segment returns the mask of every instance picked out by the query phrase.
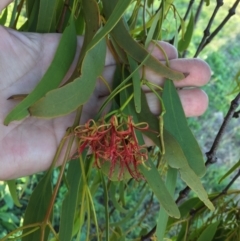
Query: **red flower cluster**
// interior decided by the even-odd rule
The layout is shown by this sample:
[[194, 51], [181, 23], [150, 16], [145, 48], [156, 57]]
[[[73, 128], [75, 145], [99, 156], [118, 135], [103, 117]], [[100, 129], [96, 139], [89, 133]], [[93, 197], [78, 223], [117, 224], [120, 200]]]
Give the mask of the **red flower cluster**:
[[130, 174], [133, 178], [138, 179], [142, 178], [142, 177], [137, 168], [137, 165], [146, 161], [148, 157], [147, 153], [147, 149], [143, 146], [139, 146], [137, 138], [136, 139], [135, 129], [142, 130], [147, 130], [149, 127], [147, 123], [134, 124], [131, 115], [126, 120], [122, 119], [120, 125], [116, 116], [112, 116], [109, 123], [104, 123], [104, 121], [98, 125], [95, 121], [91, 119], [84, 125], [78, 126], [75, 130], [75, 134], [80, 140], [78, 151], [80, 155], [86, 147], [90, 147], [91, 152], [95, 155], [95, 164], [100, 168], [102, 163], [106, 161], [110, 162], [109, 178], [112, 174], [118, 164], [120, 170], [118, 176], [121, 180], [126, 168]]

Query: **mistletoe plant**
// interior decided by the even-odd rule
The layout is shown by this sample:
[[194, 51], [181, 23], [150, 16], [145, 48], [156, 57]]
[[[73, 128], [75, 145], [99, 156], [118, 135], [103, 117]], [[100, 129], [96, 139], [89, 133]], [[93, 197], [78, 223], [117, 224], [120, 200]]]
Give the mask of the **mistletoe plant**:
[[[56, 32], [63, 33], [51, 64], [44, 76], [31, 93], [26, 96], [13, 95], [9, 99], [23, 99], [6, 116], [3, 124], [8, 125], [13, 121], [18, 121], [31, 116], [39, 118], [56, 118], [76, 111], [75, 123], [70, 123], [56, 153], [51, 166], [32, 193], [24, 216], [23, 224], [1, 240], [41, 241], [46, 240], [56, 241], [85, 240], [128, 240], [128, 237], [133, 237], [137, 240], [147, 240], [148, 236], [155, 240], [163, 240], [166, 229], [184, 220], [187, 211], [183, 207], [208, 209], [213, 212], [214, 206], [199, 179], [205, 175], [204, 158], [197, 142], [188, 126], [181, 103], [173, 82], [183, 79], [186, 75], [170, 68], [166, 54], [157, 41], [163, 39], [165, 22], [168, 15], [172, 13], [173, 34], [172, 43], [177, 46], [180, 54], [184, 55], [191, 41], [195, 23], [193, 14], [188, 18], [191, 7], [194, 1], [190, 1], [186, 16], [182, 18], [174, 5], [174, 1], [93, 0], [23, 0], [16, 1], [12, 16], [12, 27], [16, 28], [21, 12], [26, 8], [26, 22], [20, 27], [19, 31], [37, 32], [41, 33]], [[83, 124], [79, 124], [83, 107], [94, 91], [97, 79], [103, 82], [110, 93], [94, 118], [88, 120]], [[135, 216], [142, 204], [151, 196], [150, 204], [155, 200], [161, 205], [156, 216], [155, 228], [146, 228], [145, 221], [151, 213], [147, 207], [140, 217]], [[197, 196], [193, 199], [188, 200], [179, 208], [174, 199], [174, 194], [180, 178]], [[107, 51], [111, 51], [117, 64], [112, 88], [102, 76]], [[160, 116], [153, 115], [148, 106], [143, 87], [149, 88], [156, 96], [162, 109]], [[77, 35], [85, 35], [76, 68], [63, 85], [62, 80], [69, 69], [76, 53]], [[163, 88], [157, 86], [145, 78], [144, 71], [146, 67], [167, 79]], [[62, 202], [60, 220], [56, 225], [54, 207], [59, 191], [64, 186], [67, 190]], [[165, 58], [165, 64], [159, 61], [147, 50], [150, 43], [161, 50]], [[52, 177], [56, 164], [63, 150], [65, 151], [63, 164], [59, 169], [57, 181], [53, 186]], [[138, 197], [134, 207], [126, 210], [125, 203], [132, 189]], [[152, 148], [145, 146], [143, 135], [149, 137], [154, 144]], [[210, 235], [214, 234], [219, 222], [210, 225]], [[104, 217], [98, 208], [96, 201], [104, 206]], [[10, 189], [14, 194], [14, 181], [8, 181]], [[1, 21], [6, 21], [7, 8], [2, 16]], [[18, 198], [13, 195], [16, 204], [20, 204]], [[75, 154], [71, 156], [71, 150], [76, 147]], [[142, 17], [142, 23], [138, 22], [140, 12]], [[187, 234], [185, 222], [182, 229]], [[187, 240], [176, 237], [172, 240]], [[138, 234], [133, 232], [137, 226]], [[101, 201], [97, 196], [100, 191]], [[131, 226], [125, 224], [132, 221]], [[205, 46], [203, 42], [201, 49]]]

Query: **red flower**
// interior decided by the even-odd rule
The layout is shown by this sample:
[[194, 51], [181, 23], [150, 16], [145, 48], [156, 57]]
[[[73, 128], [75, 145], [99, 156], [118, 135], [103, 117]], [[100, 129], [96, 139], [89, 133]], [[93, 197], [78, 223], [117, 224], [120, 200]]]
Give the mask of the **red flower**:
[[89, 147], [91, 151], [95, 157], [95, 165], [100, 168], [102, 163], [106, 161], [110, 163], [109, 177], [111, 177], [117, 165], [119, 165], [120, 169], [118, 176], [120, 180], [123, 176], [124, 172], [127, 170], [133, 178], [138, 179], [142, 178], [142, 176], [139, 172], [137, 166], [147, 160], [148, 156], [147, 154], [147, 150], [145, 146], [140, 146], [136, 137], [135, 129], [142, 130], [148, 130], [149, 127], [147, 123], [134, 124], [131, 116], [128, 116], [127, 120], [122, 118], [120, 125], [118, 122], [118, 118], [116, 116], [112, 116], [109, 123], [104, 123], [104, 121], [98, 125], [95, 121], [91, 119], [84, 125], [78, 126], [75, 130], [75, 135], [80, 139], [78, 151], [80, 155], [85, 148]]

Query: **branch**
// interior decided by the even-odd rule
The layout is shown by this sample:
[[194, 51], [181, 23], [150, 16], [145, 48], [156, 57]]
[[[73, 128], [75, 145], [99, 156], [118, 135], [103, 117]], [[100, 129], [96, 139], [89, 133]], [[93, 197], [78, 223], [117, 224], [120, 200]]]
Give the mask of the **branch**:
[[235, 15], [236, 11], [236, 9], [240, 1], [240, 0], [236, 0], [232, 7], [229, 10], [228, 14], [224, 19], [214, 31], [207, 39], [202, 48], [202, 49], [208, 44], [212, 41], [212, 40], [224, 26], [233, 15]]
[[217, 0], [217, 4], [210, 19], [206, 28], [204, 31], [204, 34], [202, 39], [194, 56], [196, 58], [200, 52], [201, 52], [208, 37], [209, 35], [210, 37], [210, 30], [213, 22], [215, 18], [217, 13], [223, 4], [223, 0]]
[[197, 24], [200, 14], [202, 10], [202, 5], [203, 7], [204, 0], [201, 0], [198, 6], [195, 16], [195, 21], [194, 19], [195, 26]]
[[205, 162], [206, 166], [207, 166], [217, 161], [216, 156], [215, 158], [216, 151], [219, 145], [219, 143], [223, 135], [227, 125], [232, 117], [234, 116], [236, 110], [240, 103], [240, 93], [238, 93], [234, 100], [232, 100], [230, 107], [227, 114], [224, 119], [224, 121], [221, 126], [219, 130], [211, 148], [209, 152], [206, 153], [207, 159], [208, 157], [206, 164]]

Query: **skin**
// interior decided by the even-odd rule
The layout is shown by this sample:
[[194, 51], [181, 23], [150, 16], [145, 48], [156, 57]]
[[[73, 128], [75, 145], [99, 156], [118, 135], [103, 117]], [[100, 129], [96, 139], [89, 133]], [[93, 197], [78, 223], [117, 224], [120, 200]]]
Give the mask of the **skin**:
[[[67, 129], [74, 121], [75, 113], [62, 117], [48, 120], [29, 117], [21, 121], [17, 121], [11, 122], [8, 126], [4, 126], [3, 122], [6, 115], [19, 101], [15, 100], [7, 100], [10, 96], [18, 94], [27, 94], [34, 88], [46, 71], [52, 60], [61, 36], [60, 34], [50, 34], [22, 33], [6, 28], [0, 26], [0, 113], [0, 180], [6, 180], [32, 174], [47, 169], [50, 165], [59, 144]], [[209, 81], [211, 73], [209, 66], [203, 61], [199, 59], [178, 59], [176, 49], [172, 46], [161, 41], [160, 44], [167, 54], [170, 61], [170, 66], [174, 69], [188, 74], [186, 78], [175, 83], [179, 90], [179, 94], [186, 116], [190, 117], [202, 115], [208, 106], [208, 97], [199, 87], [203, 86]], [[94, 92], [89, 100], [84, 106], [80, 123], [84, 123], [89, 119], [94, 117], [102, 103], [109, 93], [105, 85], [100, 81], [98, 81]], [[113, 57], [108, 50], [105, 62], [105, 68], [102, 74], [111, 86], [113, 76], [115, 68], [115, 62]], [[145, 86], [144, 88], [150, 109], [154, 114], [159, 115], [161, 110], [158, 102], [155, 96]], [[160, 86], [164, 84], [164, 79], [149, 69], [145, 69], [145, 78]], [[78, 37], [78, 49], [72, 65], [63, 81], [65, 81], [72, 72], [76, 64], [78, 54], [81, 48], [83, 37]], [[160, 60], [165, 60], [160, 50], [150, 45], [149, 48], [153, 56]], [[0, 11], [12, 1], [9, 0], [0, 0]], [[62, 162], [64, 151], [58, 162], [58, 166]], [[152, 145], [151, 141], [146, 139], [146, 145]], [[77, 149], [73, 147], [72, 154]]]

